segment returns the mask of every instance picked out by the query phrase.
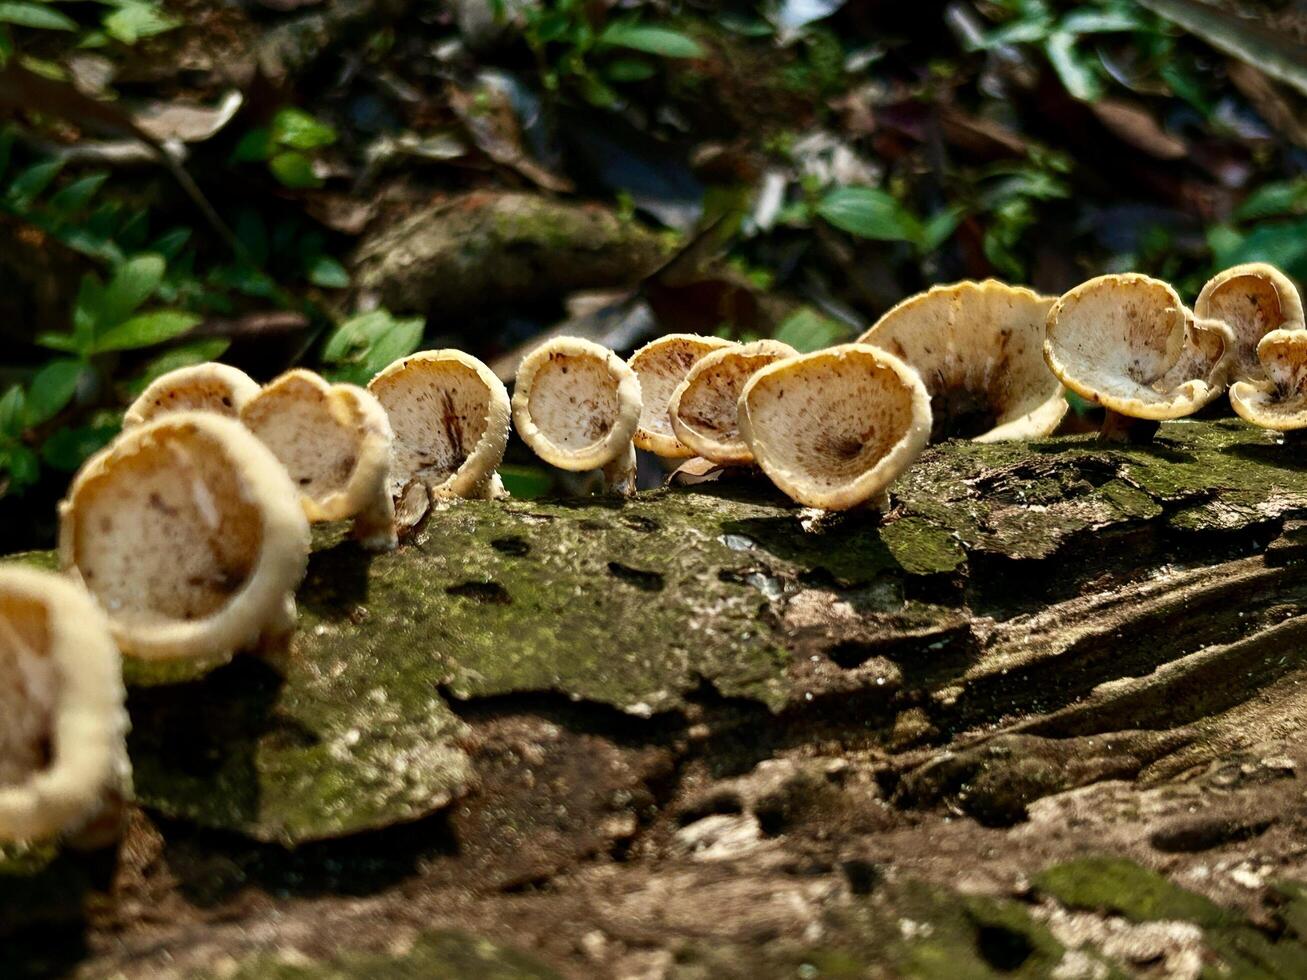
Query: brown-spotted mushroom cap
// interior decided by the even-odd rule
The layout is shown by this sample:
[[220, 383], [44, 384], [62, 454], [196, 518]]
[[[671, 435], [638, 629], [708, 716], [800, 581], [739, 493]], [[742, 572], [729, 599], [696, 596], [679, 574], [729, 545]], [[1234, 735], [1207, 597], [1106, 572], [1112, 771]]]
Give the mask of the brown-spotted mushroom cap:
[[1150, 420], [1175, 419], [1194, 413], [1222, 392], [1233, 348], [1232, 330], [1220, 321], [1195, 319], [1169, 284], [1137, 273], [1099, 276], [1062, 295], [1049, 312], [1044, 352], [1048, 365], [1066, 386], [1081, 396], [1125, 417]]
[[236, 419], [246, 402], [260, 392], [260, 385], [239, 369], [215, 361], [177, 369], [160, 376], [148, 386], [126, 411], [123, 422], [124, 428], [130, 428], [170, 412], [198, 410], [208, 411]]
[[294, 591], [305, 573], [311, 538], [296, 488], [275, 454], [239, 423], [207, 412], [172, 413], [128, 431], [82, 466], [60, 507], [59, 555], [62, 568], [78, 577], [107, 613], [114, 637], [124, 653], [144, 659], [226, 660], [235, 652], [294, 629]]
[[525, 357], [517, 372], [512, 403], [514, 423], [521, 437], [536, 454], [553, 466], [572, 471], [603, 469], [608, 489], [622, 493], [634, 492], [635, 460], [632, 439], [641, 413], [641, 385], [635, 373], [613, 351], [585, 339], [563, 336], [548, 340]]
[[1261, 427], [1282, 431], [1291, 431], [1307, 428], [1307, 329], [1282, 329], [1268, 332], [1258, 345], [1257, 353], [1265, 378], [1259, 381], [1238, 381], [1230, 387], [1230, 400], [1236, 412], [1243, 418]]
[[916, 371], [895, 356], [869, 345], [847, 344], [776, 362], [754, 374], [740, 395], [740, 429], [757, 463], [780, 489], [800, 504], [831, 510], [847, 509], [869, 501], [883, 506], [888, 485], [915, 460], [928, 441], [931, 429], [930, 397]]
[[727, 346], [710, 352], [698, 360], [674, 392], [668, 407], [674, 436], [700, 457], [722, 465], [746, 465], [753, 462], [752, 453], [740, 433], [738, 417], [739, 394], [750, 377], [760, 369], [779, 360], [798, 355], [798, 351], [786, 344], [773, 340], [761, 340], [746, 344]]
[[1046, 319], [1054, 298], [992, 280], [938, 286], [906, 299], [888, 311], [857, 341], [889, 350], [917, 370], [932, 398], [933, 442], [956, 435], [981, 442], [1036, 438], [1052, 434], [1068, 408], [1062, 386], [1044, 362], [1043, 349]]
[[1258, 351], [1259, 342], [1271, 331], [1284, 327], [1301, 329], [1304, 321], [1303, 304], [1296, 285], [1275, 267], [1265, 263], [1256, 262], [1237, 265], [1220, 272], [1204, 285], [1195, 303], [1194, 312], [1198, 318], [1222, 320], [1233, 330], [1235, 342], [1230, 374], [1231, 380], [1263, 380], [1266, 376]]
[[125, 746], [127, 722], [120, 656], [104, 614], [77, 583], [51, 572], [10, 565], [0, 567], [0, 842], [33, 841], [66, 834], [79, 834], [114, 811], [129, 785], [129, 768]]
[[490, 498], [502, 491], [496, 472], [509, 439], [510, 400], [503, 384], [483, 362], [461, 351], [449, 349], [415, 353], [388, 366], [370, 382], [369, 389], [388, 413], [395, 436], [390, 492], [396, 499], [414, 482], [425, 486], [434, 497]]
[[639, 421], [634, 437], [635, 446], [665, 458], [682, 458], [694, 455], [694, 451], [677, 439], [672, 427], [669, 410], [671, 397], [697, 361], [712, 351], [733, 346], [734, 342], [725, 339], [688, 334], [669, 334], [653, 340], [635, 352], [627, 362], [639, 379], [643, 404]]
[[244, 405], [240, 417], [243, 424], [271, 449], [287, 470], [299, 492], [301, 505], [310, 523], [355, 518], [355, 536], [367, 547], [382, 549], [395, 547], [394, 509], [388, 484], [393, 434], [385, 410], [369, 392], [350, 384], [330, 384], [313, 372], [296, 368], [274, 379]]

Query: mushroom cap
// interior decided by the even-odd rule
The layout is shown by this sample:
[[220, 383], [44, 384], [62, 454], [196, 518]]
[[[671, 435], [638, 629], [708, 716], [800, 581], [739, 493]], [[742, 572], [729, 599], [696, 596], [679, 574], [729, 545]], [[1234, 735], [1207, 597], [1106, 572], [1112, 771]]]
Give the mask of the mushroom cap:
[[167, 413], [179, 411], [204, 410], [237, 419], [245, 403], [260, 393], [260, 386], [243, 371], [216, 361], [172, 370], [155, 379], [127, 409], [123, 422], [124, 428], [134, 427]]
[[756, 371], [740, 393], [740, 429], [757, 463], [779, 488], [800, 504], [834, 510], [849, 509], [882, 493], [926, 446], [931, 430], [930, 396], [916, 371], [892, 354], [866, 344], [847, 344], [780, 361]]
[[1265, 378], [1259, 381], [1238, 381], [1230, 387], [1230, 401], [1237, 414], [1248, 421], [1262, 427], [1282, 431], [1289, 431], [1307, 427], [1307, 328], [1273, 330], [1266, 334], [1258, 345], [1257, 354]]
[[124, 741], [128, 725], [120, 656], [103, 613], [80, 585], [56, 573], [12, 565], [0, 566], [0, 841], [34, 841], [78, 829], [96, 817], [104, 805], [126, 791], [130, 772]]
[[745, 465], [753, 462], [753, 455], [740, 433], [738, 417], [739, 395], [747, 381], [756, 371], [778, 360], [798, 356], [799, 351], [777, 340], [761, 340], [743, 345], [732, 345], [711, 351], [699, 359], [673, 393], [669, 406], [671, 425], [676, 438], [698, 456], [725, 465]]
[[1169, 284], [1138, 273], [1099, 276], [1079, 285], [1058, 299], [1049, 313], [1043, 354], [1050, 368], [1071, 390], [1091, 401], [1128, 417], [1153, 420], [1174, 419], [1194, 413], [1222, 392], [1235, 341], [1231, 329], [1220, 321], [1195, 319]]
[[395, 498], [415, 479], [439, 495], [465, 497], [481, 495], [503, 458], [509, 435], [510, 402], [505, 386], [483, 362], [457, 349], [421, 351], [392, 363], [369, 382], [369, 389], [387, 412], [395, 434], [390, 491]]
[[392, 438], [389, 420], [379, 402], [364, 389], [348, 384], [330, 384], [314, 372], [294, 368], [274, 379], [244, 405], [239, 416], [243, 424], [274, 452], [297, 487], [305, 515], [310, 522], [339, 520], [353, 516], [368, 507], [380, 496], [387, 493]]
[[1048, 369], [1042, 354], [1047, 314], [1056, 299], [991, 279], [937, 286], [906, 299], [889, 310], [857, 340], [892, 352], [918, 371], [931, 396], [935, 442], [954, 434], [984, 442], [1042, 437], [1053, 433], [1068, 408], [1061, 383]]
[[1286, 325], [1301, 326], [1304, 321], [1304, 310], [1300, 294], [1292, 281], [1275, 267], [1266, 263], [1256, 262], [1237, 265], [1220, 272], [1204, 285], [1195, 303], [1194, 311], [1197, 318], [1222, 320], [1233, 330], [1235, 338], [1231, 380], [1263, 380], [1266, 376], [1258, 354], [1258, 344], [1267, 333]]
[[220, 660], [251, 646], [270, 631], [286, 627], [295, 589], [305, 573], [311, 537], [296, 488], [273, 452], [239, 423], [207, 412], [172, 413], [128, 431], [82, 466], [60, 506], [59, 556], [62, 568], [78, 576], [108, 615], [112, 632], [123, 652], [144, 659], [190, 658]]
[[641, 384], [634, 371], [611, 350], [588, 340], [564, 336], [551, 339], [535, 349], [522, 362], [517, 373], [512, 405], [514, 423], [523, 440], [546, 462], [566, 470], [581, 471], [599, 468], [628, 452], [641, 414]]
[[670, 402], [675, 391], [697, 361], [712, 351], [734, 346], [734, 341], [690, 334], [668, 334], [651, 341], [633, 354], [626, 362], [639, 378], [643, 404], [633, 443], [638, 447], [665, 458], [682, 458], [694, 455], [694, 450], [679, 441], [674, 432], [670, 417]]

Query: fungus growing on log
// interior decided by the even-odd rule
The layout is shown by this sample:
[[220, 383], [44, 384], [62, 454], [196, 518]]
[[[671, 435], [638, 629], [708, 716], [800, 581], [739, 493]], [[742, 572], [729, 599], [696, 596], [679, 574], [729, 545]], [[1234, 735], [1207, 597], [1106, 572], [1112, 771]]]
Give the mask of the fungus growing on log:
[[1294, 433], [1307, 427], [1307, 329], [1281, 329], [1268, 332], [1258, 344], [1257, 353], [1264, 379], [1256, 381], [1246, 380], [1236, 382], [1230, 389], [1230, 401], [1237, 414], [1248, 421], [1264, 428]]
[[1048, 315], [1044, 354], [1050, 368], [1071, 390], [1108, 410], [1100, 437], [1113, 441], [1151, 439], [1159, 421], [1191, 415], [1222, 393], [1235, 346], [1232, 329], [1220, 320], [1199, 319], [1184, 305], [1170, 284], [1135, 273], [1096, 277], [1076, 287], [1057, 300]]
[[176, 659], [221, 662], [261, 640], [286, 634], [295, 627], [294, 591], [306, 571], [310, 535], [297, 490], [276, 455], [239, 423], [207, 412], [173, 413], [128, 431], [82, 466], [60, 507], [59, 556], [62, 567], [80, 579], [108, 615], [112, 633], [124, 653], [147, 660]]
[[239, 369], [220, 363], [210, 362], [177, 369], [160, 376], [148, 386], [126, 411], [123, 422], [124, 429], [137, 426], [167, 413], [182, 411], [202, 410], [237, 419], [244, 405], [260, 391], [259, 384]]
[[512, 403], [514, 424], [525, 443], [546, 462], [568, 471], [602, 470], [606, 490], [627, 496], [635, 491], [635, 454], [632, 439], [641, 415], [641, 384], [634, 371], [612, 351], [590, 341], [573, 337], [556, 337], [537, 348], [524, 359], [517, 373]]
[[639, 379], [643, 405], [634, 438], [635, 446], [665, 458], [685, 458], [694, 455], [694, 450], [677, 439], [670, 417], [670, 403], [674, 393], [691, 369], [701, 358], [716, 350], [735, 346], [734, 342], [725, 339], [687, 334], [669, 334], [651, 341], [632, 355], [627, 363]]
[[971, 438], [979, 442], [1038, 438], [1052, 434], [1068, 408], [1061, 383], [1049, 370], [1042, 355], [1047, 314], [1055, 299], [992, 280], [938, 286], [899, 302], [857, 340], [890, 351], [917, 370], [931, 397], [933, 423], [932, 442], [951, 437]]
[[30, 842], [69, 834], [82, 844], [100, 844], [117, 830], [118, 805], [128, 790], [130, 770], [125, 747], [127, 720], [120, 656], [104, 614], [78, 584], [54, 573], [13, 565], [0, 566], [0, 842]]
[[1234, 351], [1230, 371], [1230, 381], [1261, 381], [1267, 378], [1265, 363], [1260, 357], [1259, 344], [1268, 333], [1280, 328], [1303, 329], [1304, 311], [1301, 298], [1295, 285], [1275, 267], [1265, 263], [1256, 262], [1237, 265], [1220, 272], [1204, 285], [1195, 303], [1195, 315], [1201, 319], [1216, 319], [1226, 323], [1234, 333]]
[[738, 417], [740, 393], [751, 376], [763, 367], [789, 357], [798, 356], [798, 351], [786, 344], [773, 340], [761, 340], [743, 345], [732, 345], [711, 351], [699, 359], [673, 393], [669, 406], [671, 425], [676, 438], [700, 457], [721, 465], [747, 465], [755, 462], [752, 453], [740, 433]]
[[740, 430], [753, 456], [770, 479], [797, 503], [830, 510], [844, 510], [869, 502], [884, 509], [888, 504], [887, 487], [915, 460], [927, 443], [931, 430], [930, 396], [916, 371], [892, 354], [868, 345], [848, 344], [777, 362], [761, 369], [747, 382], [740, 396]]
[[390, 466], [392, 435], [386, 412], [374, 397], [362, 388], [347, 384], [330, 384], [318, 375], [303, 369], [292, 369], [270, 382], [242, 408], [240, 419], [281, 461], [298, 489], [305, 516], [312, 523], [354, 518], [354, 536], [367, 548], [384, 551], [396, 546], [394, 510], [388, 482]]

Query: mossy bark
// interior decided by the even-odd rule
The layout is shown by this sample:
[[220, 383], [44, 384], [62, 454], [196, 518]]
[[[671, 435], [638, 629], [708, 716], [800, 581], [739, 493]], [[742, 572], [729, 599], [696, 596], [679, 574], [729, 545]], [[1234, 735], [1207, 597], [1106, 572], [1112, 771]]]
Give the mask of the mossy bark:
[[[369, 556], [333, 527], [321, 533], [300, 598], [301, 628], [287, 648], [233, 663], [197, 680], [134, 687], [132, 751], [140, 804], [117, 855], [12, 857], [0, 885], [70, 882], [85, 975], [283, 971], [289, 977], [422, 970], [432, 955], [479, 956], [505, 976], [1122, 976], [1157, 967], [1178, 976], [1193, 963], [1252, 976], [1301, 976], [1307, 956], [1305, 813], [1307, 694], [1307, 466], [1274, 437], [1232, 421], [1164, 425], [1151, 445], [1107, 447], [1087, 437], [987, 446], [954, 442], [930, 449], [897, 487], [889, 514], [810, 515], [755, 482], [726, 482], [642, 494], [631, 500], [461, 502], [444, 506], [396, 553]], [[250, 927], [275, 913], [277, 935]]]

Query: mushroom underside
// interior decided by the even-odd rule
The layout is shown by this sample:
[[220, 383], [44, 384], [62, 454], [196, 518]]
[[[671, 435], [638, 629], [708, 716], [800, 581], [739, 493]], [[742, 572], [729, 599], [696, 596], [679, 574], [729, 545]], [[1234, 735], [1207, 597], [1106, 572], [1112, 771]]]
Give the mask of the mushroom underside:
[[243, 415], [243, 422], [282, 462], [299, 491], [306, 496], [321, 501], [346, 486], [357, 463], [357, 420], [344, 416], [350, 415], [345, 404], [332, 405], [329, 393], [307, 383], [291, 382], [276, 390], [265, 391]]
[[73, 517], [74, 562], [88, 588], [115, 621], [148, 625], [168, 620], [199, 620], [220, 610], [242, 589], [256, 564], [262, 543], [262, 517], [256, 505], [250, 501], [223, 446], [200, 430], [166, 429], [81, 488]]
[[48, 612], [42, 603], [16, 596], [2, 596], [0, 600], [0, 787], [19, 785], [49, 765], [54, 711], [59, 688], [58, 673], [50, 656]]
[[1244, 377], [1264, 377], [1257, 355], [1258, 342], [1269, 332], [1281, 326], [1286, 320], [1280, 295], [1274, 284], [1266, 278], [1258, 275], [1240, 275], [1221, 283], [1207, 298], [1201, 313], [1205, 316], [1226, 322], [1234, 332], [1236, 369]]
[[530, 418], [542, 435], [563, 451], [578, 452], [587, 449], [604, 440], [612, 430], [620, 412], [620, 402], [616, 379], [611, 374], [606, 364], [593, 357], [556, 352], [536, 372], [531, 388], [529, 404]]
[[402, 372], [379, 380], [370, 388], [387, 412], [394, 434], [390, 489], [392, 496], [397, 497], [413, 482], [436, 488], [450, 479], [465, 463], [485, 434], [490, 393], [485, 383], [471, 367], [450, 361], [415, 363]]

